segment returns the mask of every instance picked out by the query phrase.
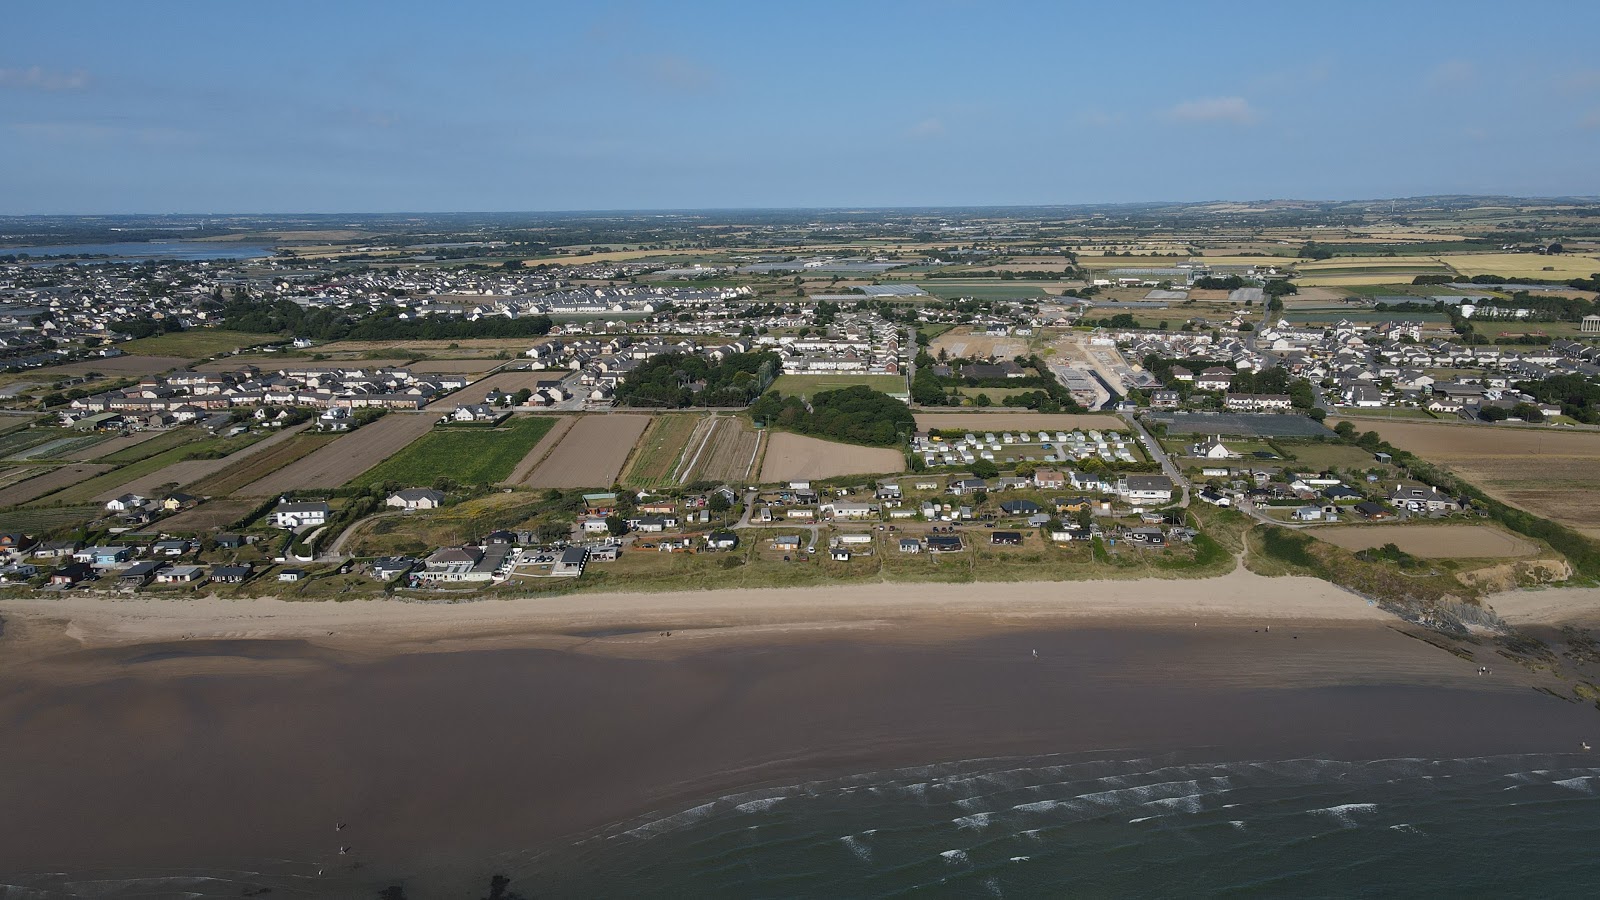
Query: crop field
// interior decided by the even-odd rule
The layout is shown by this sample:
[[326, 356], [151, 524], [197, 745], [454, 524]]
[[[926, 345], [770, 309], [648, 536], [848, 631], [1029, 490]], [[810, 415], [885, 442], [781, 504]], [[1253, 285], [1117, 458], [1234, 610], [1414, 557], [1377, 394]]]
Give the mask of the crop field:
[[161, 521], [160, 527], [162, 531], [175, 534], [202, 534], [223, 529], [236, 522], [257, 505], [255, 501], [227, 499], [208, 500], [195, 507]]
[[344, 435], [304, 457], [236, 491], [241, 496], [262, 497], [301, 489], [339, 487], [402, 449], [431, 430], [435, 420], [432, 415], [413, 413], [391, 413], [373, 423]]
[[236, 351], [248, 347], [280, 340], [277, 336], [256, 334], [209, 328], [196, 328], [185, 331], [173, 332], [126, 342], [117, 346], [126, 353], [142, 356], [184, 357], [188, 359], [199, 359]]
[[478, 427], [436, 428], [353, 481], [358, 486], [394, 481], [409, 486], [429, 486], [443, 476], [465, 484], [492, 484], [504, 481], [523, 458], [555, 425], [555, 418], [516, 416], [494, 429]]
[[1363, 421], [1354, 421], [1359, 430], [1374, 430], [1389, 443], [1447, 467], [1498, 500], [1567, 525], [1597, 538], [1600, 534], [1600, 434], [1543, 428]]
[[12, 509], [0, 514], [0, 530], [17, 531], [36, 535], [58, 528], [81, 525], [90, 522], [103, 512], [103, 508], [96, 505], [79, 505], [75, 506]]
[[529, 476], [525, 483], [534, 487], [608, 487], [615, 482], [634, 445], [649, 423], [650, 416], [627, 414], [607, 414], [582, 417]]
[[[176, 446], [134, 462], [118, 465], [100, 476], [77, 483], [45, 499], [52, 503], [70, 503], [101, 502], [129, 491], [128, 485], [137, 484], [143, 489], [138, 491], [146, 496], [169, 479], [151, 482], [148, 477], [181, 463], [199, 454], [229, 454], [263, 440], [260, 434], [247, 434], [230, 438], [206, 437]], [[198, 459], [193, 462], [216, 465], [224, 461], [220, 456], [215, 459]], [[180, 474], [190, 467], [177, 469]], [[102, 464], [117, 460], [101, 460]]]
[[698, 481], [746, 482], [754, 475], [762, 437], [744, 418], [719, 416], [711, 419], [702, 439], [697, 439], [685, 453], [685, 460], [681, 467], [683, 483]]
[[498, 373], [474, 382], [466, 387], [429, 404], [426, 409], [431, 412], [453, 409], [457, 406], [482, 403], [488, 392], [495, 388], [507, 393], [514, 393], [522, 388], [533, 389], [538, 381], [561, 377], [564, 372], [522, 371]]
[[106, 449], [92, 458], [98, 461], [116, 464], [132, 463], [200, 439], [206, 435], [200, 428], [191, 426], [149, 433], [147, 440], [122, 442], [120, 438], [107, 443]]
[[10, 458], [25, 459], [35, 454], [38, 449], [59, 440], [83, 436], [81, 432], [52, 426], [27, 428], [12, 431], [0, 436], [0, 458]]
[[860, 474], [899, 473], [905, 469], [905, 457], [900, 451], [888, 448], [875, 448], [835, 442], [784, 432], [772, 432], [768, 438], [768, 447], [762, 464], [760, 480], [765, 483], [817, 479]]
[[529, 476], [561, 440], [578, 420], [577, 416], [562, 416], [555, 419], [555, 424], [528, 452], [516, 465], [503, 483], [510, 485], [524, 484]]
[[267, 446], [265, 442], [254, 449], [258, 450], [212, 474], [199, 479], [188, 485], [187, 491], [198, 496], [219, 497], [225, 496], [302, 458], [338, 438], [335, 434], [308, 431], [295, 434], [286, 440]]
[[963, 431], [999, 431], [1025, 429], [1054, 431], [1091, 430], [1127, 432], [1129, 427], [1120, 419], [1110, 415], [1034, 413], [1028, 412], [971, 412], [949, 413], [918, 412], [915, 417], [918, 428]]
[[113, 470], [114, 466], [95, 464], [73, 464], [54, 469], [32, 478], [12, 484], [0, 490], [0, 507], [14, 506], [27, 503]]
[[1546, 255], [1519, 253], [1495, 253], [1490, 254], [1453, 255], [1440, 258], [1463, 275], [1491, 274], [1515, 278], [1528, 278], [1554, 280], [1565, 280], [1577, 277], [1587, 277], [1600, 271], [1600, 257], [1593, 255], [1566, 254]]
[[679, 462], [704, 416], [692, 414], [667, 414], [654, 417], [639, 441], [635, 452], [621, 483], [632, 488], [654, 488], [677, 484], [676, 474]]
[[95, 434], [71, 433], [12, 455], [10, 458], [16, 460], [73, 459], [79, 458], [77, 454], [95, 454], [101, 452], [99, 447], [107, 439], [105, 434]]
[[1484, 558], [1525, 556], [1538, 553], [1540, 548], [1531, 542], [1495, 527], [1482, 525], [1417, 524], [1409, 525], [1343, 526], [1316, 528], [1311, 532], [1316, 538], [1350, 550], [1372, 549], [1392, 543], [1405, 553], [1426, 558]]
[[893, 395], [905, 395], [909, 391], [904, 377], [893, 375], [840, 374], [834, 375], [812, 375], [786, 374], [779, 377], [770, 388], [786, 396], [799, 396], [808, 400], [816, 393], [859, 385], [864, 385], [876, 391]]
[[[250, 466], [250, 462], [256, 455], [292, 440], [309, 425], [309, 421], [262, 438], [257, 435], [248, 436], [250, 443], [221, 458], [180, 460], [121, 484], [110, 487], [102, 494], [93, 498], [96, 502], [105, 502], [123, 493], [134, 493], [149, 497], [157, 495], [163, 485], [174, 484], [181, 488], [211, 476]], [[234, 446], [246, 436], [226, 440], [228, 446]], [[184, 451], [170, 451], [178, 454]]]

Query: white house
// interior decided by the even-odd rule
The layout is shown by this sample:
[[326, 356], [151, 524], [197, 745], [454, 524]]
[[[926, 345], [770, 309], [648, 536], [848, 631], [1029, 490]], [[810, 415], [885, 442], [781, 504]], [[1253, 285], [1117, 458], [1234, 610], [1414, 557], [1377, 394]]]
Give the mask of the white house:
[[386, 506], [410, 510], [428, 510], [435, 509], [441, 506], [445, 499], [445, 493], [433, 489], [421, 488], [408, 488], [397, 491], [387, 497]]
[[324, 525], [327, 521], [331, 507], [325, 502], [318, 501], [310, 502], [291, 502], [283, 498], [271, 513], [271, 521], [277, 528], [296, 529], [307, 526]]

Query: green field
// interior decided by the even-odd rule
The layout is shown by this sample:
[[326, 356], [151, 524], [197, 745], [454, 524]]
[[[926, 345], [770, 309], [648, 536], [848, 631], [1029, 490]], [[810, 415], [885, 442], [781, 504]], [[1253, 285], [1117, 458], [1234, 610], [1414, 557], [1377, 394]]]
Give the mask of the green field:
[[623, 485], [636, 488], [655, 488], [675, 483], [673, 477], [675, 470], [696, 427], [703, 416], [695, 414], [656, 416], [641, 438], [628, 469], [620, 480]]
[[[267, 436], [261, 431], [227, 438], [209, 437], [183, 443], [48, 495], [25, 505], [32, 507], [46, 505], [87, 503], [98, 495], [157, 471], [171, 464], [198, 457], [215, 458], [244, 448]], [[122, 452], [140, 451], [148, 445], [159, 442], [163, 438], [156, 438]], [[197, 429], [181, 429], [191, 435], [204, 434]], [[121, 454], [114, 454], [105, 460], [115, 463]]]
[[836, 375], [781, 375], [770, 388], [786, 396], [799, 396], [809, 400], [816, 393], [858, 385], [865, 385], [875, 390], [892, 395], [907, 393], [908, 389], [904, 378], [896, 375], [861, 375], [840, 374]]
[[200, 359], [280, 340], [277, 336], [255, 334], [208, 328], [197, 328], [186, 331], [175, 332], [134, 340], [117, 346], [126, 353], [136, 355], [183, 357], [191, 359]]
[[11, 531], [17, 531], [36, 536], [43, 534], [58, 528], [76, 526], [88, 523], [104, 513], [103, 507], [96, 505], [80, 505], [74, 506], [43, 508], [13, 508], [4, 514], [4, 529]]
[[497, 428], [436, 428], [351, 483], [358, 486], [396, 482], [411, 486], [431, 486], [438, 478], [447, 478], [463, 484], [494, 484], [506, 479], [518, 463], [553, 426], [556, 420], [550, 417], [516, 417]]

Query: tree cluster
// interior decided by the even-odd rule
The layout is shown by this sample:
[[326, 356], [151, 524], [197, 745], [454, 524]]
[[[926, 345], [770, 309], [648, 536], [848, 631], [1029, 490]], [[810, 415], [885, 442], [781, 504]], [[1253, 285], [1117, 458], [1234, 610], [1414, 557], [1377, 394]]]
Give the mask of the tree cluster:
[[911, 410], [902, 402], [864, 385], [856, 385], [837, 390], [820, 392], [812, 396], [809, 406], [798, 396], [782, 397], [776, 390], [765, 394], [750, 407], [752, 416], [773, 426], [827, 439], [876, 446], [895, 446], [906, 441], [917, 426]]

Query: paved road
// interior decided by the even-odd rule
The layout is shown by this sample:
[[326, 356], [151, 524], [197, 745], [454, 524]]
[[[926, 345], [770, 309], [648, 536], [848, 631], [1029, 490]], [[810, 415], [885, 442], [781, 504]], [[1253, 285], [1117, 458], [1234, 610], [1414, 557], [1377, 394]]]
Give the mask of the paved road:
[[1123, 413], [1119, 416], [1125, 421], [1144, 444], [1150, 456], [1160, 464], [1164, 473], [1182, 490], [1181, 508], [1187, 508], [1190, 503], [1190, 485], [1179, 469], [1161, 447], [1159, 443], [1132, 414]]

